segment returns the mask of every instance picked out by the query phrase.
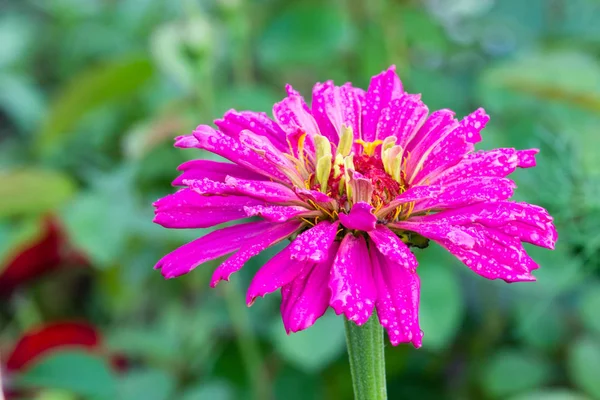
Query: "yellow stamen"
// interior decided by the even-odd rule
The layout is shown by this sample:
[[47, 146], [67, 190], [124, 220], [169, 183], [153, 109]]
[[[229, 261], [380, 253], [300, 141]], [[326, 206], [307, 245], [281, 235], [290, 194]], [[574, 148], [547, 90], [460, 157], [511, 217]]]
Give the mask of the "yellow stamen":
[[305, 218], [299, 218], [303, 221], [312, 226], [315, 226], [315, 223], [314, 222], [309, 220]]
[[363, 146], [364, 152], [366, 155], [370, 156], [374, 154], [376, 148], [384, 142], [381, 140], [376, 140], [372, 142], [366, 142], [361, 139], [358, 139], [354, 141], [356, 143]]

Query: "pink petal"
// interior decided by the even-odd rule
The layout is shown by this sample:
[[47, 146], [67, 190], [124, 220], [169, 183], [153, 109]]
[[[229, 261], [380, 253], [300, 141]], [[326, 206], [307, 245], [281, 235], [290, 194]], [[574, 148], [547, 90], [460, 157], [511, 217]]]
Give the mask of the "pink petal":
[[391, 66], [389, 69], [373, 77], [372, 78], [367, 92], [365, 98], [363, 107], [362, 134], [361, 138], [366, 142], [372, 142], [376, 139], [377, 127], [383, 109], [388, 106], [393, 99], [399, 98], [404, 95], [402, 84], [395, 71], [395, 66]]
[[453, 208], [485, 201], [489, 202], [505, 200], [512, 196], [516, 186], [512, 180], [505, 178], [483, 177], [474, 177], [455, 182], [448, 186], [442, 188], [441, 192], [433, 199], [421, 201], [414, 206], [413, 213], [421, 212], [425, 210], [436, 209]]
[[354, 88], [349, 83], [342, 86], [335, 86], [329, 81], [322, 84], [316, 84], [313, 91], [312, 113], [320, 128], [322, 134], [326, 136], [331, 142], [337, 145], [342, 132], [342, 126], [351, 127], [357, 139], [359, 138], [361, 125], [361, 104], [364, 100], [364, 91]]
[[[469, 152], [473, 150], [473, 145], [466, 140], [466, 134], [464, 130], [459, 127], [451, 131], [444, 135], [430, 147], [428, 151], [426, 150], [420, 161], [421, 168], [411, 172], [408, 181], [411, 185], [415, 184], [419, 185], [433, 180], [439, 174], [446, 169], [455, 165]], [[423, 143], [427, 142], [426, 138]]]
[[518, 167], [523, 168], [528, 168], [536, 166], [536, 162], [535, 155], [539, 153], [539, 149], [531, 149], [527, 150], [517, 150], [518, 163]]
[[276, 122], [269, 118], [267, 114], [263, 112], [258, 112], [246, 111], [238, 112], [234, 110], [228, 110], [222, 118], [215, 121], [215, 125], [225, 134], [234, 138], [239, 138], [240, 133], [245, 130], [249, 130], [258, 135], [265, 136], [281, 151], [287, 151], [288, 147], [285, 138], [285, 134], [277, 124]]
[[319, 127], [318, 126], [308, 107], [301, 96], [296, 93], [291, 94], [280, 102], [275, 104], [273, 108], [273, 114], [276, 120], [286, 133], [290, 134], [295, 132], [299, 129], [310, 137], [320, 133]]
[[[425, 122], [411, 139], [409, 136], [404, 139], [409, 141], [405, 143], [397, 141], [396, 143], [406, 148], [405, 154], [410, 154], [408, 159], [410, 164], [411, 160], [415, 160], [418, 156], [414, 150], [418, 145], [421, 149], [420, 143], [425, 139], [432, 140], [441, 137], [441, 132], [450, 131], [453, 127], [458, 126], [458, 122], [454, 118], [454, 112], [447, 109], [443, 109], [431, 113]], [[421, 148], [428, 148], [431, 146], [425, 145]]]
[[418, 131], [427, 118], [428, 110], [427, 106], [422, 102], [420, 95], [406, 95], [392, 100], [389, 106], [384, 108], [378, 123], [377, 130], [377, 139], [382, 140], [389, 136], [397, 136], [396, 144], [400, 144], [403, 148]]
[[318, 212], [306, 209], [306, 208], [294, 206], [267, 206], [260, 205], [254, 206], [243, 207], [248, 217], [259, 216], [271, 222], [284, 222], [296, 217], [309, 216], [317, 216], [313, 214]]
[[287, 152], [289, 148], [284, 151], [282, 151], [275, 146], [273, 144], [267, 137], [258, 135], [249, 130], [245, 130], [239, 133], [239, 140], [241, 144], [269, 161], [274, 165], [289, 170], [294, 170], [295, 168], [294, 164], [286, 157]]
[[230, 257], [215, 270], [211, 280], [211, 287], [215, 287], [222, 280], [229, 280], [231, 274], [237, 271], [252, 257], [258, 254], [268, 248], [287, 238], [301, 227], [303, 222], [295, 221], [279, 224], [273, 224], [271, 228], [262, 232], [261, 234], [253, 237], [244, 242], [239, 251], [234, 254]]
[[182, 136], [179, 136], [175, 138], [175, 142], [174, 146], [180, 148], [198, 148], [199, 144], [199, 141], [192, 135], [186, 135]]
[[232, 252], [240, 248], [245, 242], [251, 238], [262, 234], [274, 225], [268, 222], [260, 221], [258, 222], [252, 222], [236, 225], [218, 230], [210, 233], [202, 237], [182, 246], [165, 256], [156, 264], [155, 269], [160, 269], [165, 278], [173, 278], [188, 273], [199, 265]]
[[465, 226], [455, 226], [445, 223], [426, 224], [417, 222], [404, 221], [394, 226], [416, 232], [427, 238], [435, 241], [444, 247], [476, 273], [488, 279], [502, 279], [508, 282], [523, 281], [531, 281], [536, 279], [529, 273], [534, 269], [538, 268], [537, 264], [528, 256], [518, 238], [511, 237], [503, 233], [476, 223]]
[[230, 185], [225, 183], [211, 180], [207, 178], [201, 178], [203, 179], [191, 180], [187, 179], [182, 182], [185, 186], [187, 186], [199, 195], [203, 195], [207, 194], [212, 195], [216, 195], [235, 194], [236, 190]]
[[311, 112], [317, 124], [322, 135], [323, 135], [332, 143], [337, 145], [339, 141], [339, 135], [338, 130], [341, 126], [341, 120], [331, 119], [330, 118], [327, 113], [327, 107], [331, 107], [335, 100], [333, 95], [335, 88], [333, 81], [328, 81], [324, 83], [317, 83], [313, 88], [312, 97]]
[[517, 151], [510, 148], [501, 148], [488, 151], [481, 151], [465, 155], [463, 159], [456, 165], [442, 172], [438, 175], [432, 178], [430, 182], [438, 184], [446, 184], [464, 179], [475, 177], [505, 177], [511, 174], [518, 167], [518, 160]]
[[553, 249], [557, 238], [556, 230], [553, 224], [553, 218], [541, 207], [526, 203], [504, 202], [496, 202], [492, 203], [483, 203], [430, 215], [410, 218], [409, 222], [429, 224], [446, 224], [466, 226], [473, 223], [478, 223], [517, 238], [522, 241], [528, 242], [543, 247]]
[[392, 231], [384, 225], [378, 225], [376, 230], [371, 231], [368, 233], [372, 242], [380, 253], [389, 261], [407, 268], [412, 272], [416, 271], [417, 264], [417, 260], [406, 244]]
[[283, 322], [287, 333], [303, 330], [313, 325], [315, 321], [324, 314], [329, 304], [329, 300], [331, 296], [331, 292], [327, 284], [330, 275], [331, 267], [339, 246], [339, 242], [335, 242], [329, 252], [329, 257], [321, 263], [307, 265], [298, 276], [289, 283], [283, 286], [281, 291], [282, 297], [281, 310]]
[[178, 170], [183, 171], [181, 175], [172, 182], [173, 186], [178, 186], [182, 185], [184, 180], [193, 180], [206, 178], [215, 181], [223, 182], [226, 176], [232, 176], [245, 179], [258, 180], [264, 179], [263, 176], [248, 170], [235, 164], [228, 163], [209, 160], [204, 160], [200, 159], [185, 162], [178, 167]]
[[442, 187], [439, 185], [431, 185], [427, 186], [414, 186], [398, 196], [387, 205], [376, 212], [377, 217], [384, 217], [397, 207], [403, 204], [424, 200], [435, 199], [442, 191]]
[[313, 202], [324, 208], [329, 209], [333, 209], [336, 202], [335, 200], [324, 193], [314, 190], [306, 189], [295, 187], [294, 190], [297, 195], [305, 202]]
[[[473, 150], [473, 144], [481, 140], [480, 132], [490, 118], [481, 107], [461, 120], [456, 128], [441, 136], [439, 140], [425, 138], [422, 143], [424, 144], [428, 143], [430, 147], [421, 149], [423, 155], [419, 157], [422, 168], [417, 171], [411, 171], [409, 183], [414, 184], [419, 184], [423, 182], [431, 182], [443, 171], [455, 165], [469, 152]], [[431, 141], [436, 141], [432, 144], [431, 145]]]
[[338, 230], [339, 222], [332, 223], [328, 221], [322, 221], [315, 226], [303, 232], [294, 240], [290, 246], [291, 252], [291, 258], [301, 261], [307, 261], [320, 262], [325, 260], [334, 241]]
[[366, 242], [363, 235], [356, 237], [349, 232], [342, 241], [332, 266], [329, 284], [332, 293], [330, 304], [338, 315], [344, 313], [347, 319], [354, 322], [358, 325], [364, 324], [369, 318], [372, 312], [377, 295], [374, 284], [371, 266]]
[[482, 140], [480, 132], [484, 129], [487, 123], [490, 119], [483, 108], [480, 108], [475, 111], [463, 119], [460, 124], [460, 129], [464, 131], [466, 136], [467, 141], [471, 143], [477, 143]]
[[375, 228], [377, 221], [377, 217], [373, 214], [374, 210], [373, 206], [365, 202], [359, 202], [354, 204], [349, 214], [341, 213], [339, 215], [339, 220], [347, 229], [356, 230], [361, 230], [367, 232], [371, 231]]
[[289, 245], [272, 258], [257, 271], [251, 282], [247, 292], [246, 301], [248, 306], [252, 305], [257, 297], [262, 297], [269, 293], [273, 292], [283, 286], [289, 283], [301, 273], [310, 263], [306, 261], [300, 261], [291, 258], [291, 245]]
[[227, 177], [224, 182], [233, 188], [237, 193], [246, 195], [257, 199], [261, 199], [269, 202], [290, 204], [295, 203], [304, 204], [293, 191], [280, 183], [267, 181], [255, 181], [240, 179], [232, 177]]
[[203, 149], [223, 157], [258, 174], [268, 177], [281, 182], [291, 183], [290, 179], [277, 168], [274, 164], [258, 154], [249, 147], [244, 145], [237, 139], [227, 136], [220, 132], [213, 129], [206, 125], [199, 125], [194, 132], [194, 136], [198, 143], [195, 147]]
[[[380, 323], [387, 331], [391, 344], [395, 346], [403, 342], [412, 342], [416, 349], [421, 347], [423, 334], [420, 328], [418, 315], [420, 291], [420, 282], [417, 274], [405, 266], [392, 262], [372, 246], [370, 246], [370, 255], [377, 292], [376, 308]], [[413, 255], [413, 260], [416, 265], [416, 260]]]
[[205, 228], [236, 219], [246, 218], [246, 214], [244, 210], [244, 206], [254, 206], [264, 204], [261, 201], [241, 196], [203, 196], [196, 193], [191, 189], [187, 188], [157, 200], [154, 204], [155, 208], [155, 217], [154, 222], [168, 228]]

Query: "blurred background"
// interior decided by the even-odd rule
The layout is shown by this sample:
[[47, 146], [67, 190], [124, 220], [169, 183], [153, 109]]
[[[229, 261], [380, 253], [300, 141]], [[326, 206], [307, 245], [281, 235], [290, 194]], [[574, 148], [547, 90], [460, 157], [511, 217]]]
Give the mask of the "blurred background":
[[600, 399], [600, 0], [347, 0], [327, 1], [253, 0], [0, 0], [0, 356], [4, 389], [11, 399], [65, 400], [86, 399], [162, 400], [305, 399], [352, 399], [342, 319], [328, 314], [307, 331], [287, 336], [280, 320], [278, 293], [259, 300], [248, 310], [243, 295], [252, 275], [274, 252], [255, 257], [228, 283], [210, 290], [208, 282], [216, 263], [205, 264], [183, 278], [166, 281], [152, 267], [162, 255], [206, 232], [167, 230], [152, 224], [152, 201], [174, 190], [170, 185], [180, 162], [207, 156], [199, 151], [173, 149], [173, 138], [219, 117], [229, 108], [267, 111], [285, 95], [284, 84], [291, 83], [309, 99], [312, 83], [329, 79], [367, 87], [370, 77], [395, 63], [408, 91], [421, 93], [430, 110], [450, 107], [461, 117], [482, 105], [492, 117], [480, 147], [541, 148], [537, 168], [516, 172], [517, 200], [540, 204], [554, 214], [560, 238], [555, 252], [529, 247], [530, 253], [541, 265], [536, 283], [510, 285], [481, 279], [435, 245], [418, 253], [422, 283], [421, 320], [425, 334], [423, 348], [386, 346], [388, 384], [390, 399], [470, 399], [559, 400]]

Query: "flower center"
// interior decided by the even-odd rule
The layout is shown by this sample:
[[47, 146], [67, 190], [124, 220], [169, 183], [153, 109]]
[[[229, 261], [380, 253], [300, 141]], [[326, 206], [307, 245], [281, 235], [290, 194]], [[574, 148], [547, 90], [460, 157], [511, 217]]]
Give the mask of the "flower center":
[[373, 187], [372, 204], [376, 206], [381, 206], [386, 205], [400, 194], [405, 191], [404, 185], [402, 185], [391, 177], [385, 170], [383, 163], [380, 159], [365, 154], [354, 157], [354, 164], [357, 172], [361, 173], [366, 178], [370, 181]]

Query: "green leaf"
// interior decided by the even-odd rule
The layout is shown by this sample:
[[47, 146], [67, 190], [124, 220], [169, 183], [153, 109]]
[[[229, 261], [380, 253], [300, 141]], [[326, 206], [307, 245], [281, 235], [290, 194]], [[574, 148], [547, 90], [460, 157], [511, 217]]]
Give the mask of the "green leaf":
[[316, 372], [326, 367], [344, 351], [345, 347], [345, 338], [344, 327], [342, 318], [332, 313], [327, 313], [317, 321], [311, 328], [302, 331], [286, 335], [280, 318], [273, 324], [271, 332], [274, 345], [279, 354], [287, 361], [291, 364], [307, 372]]
[[201, 84], [199, 71], [207, 68], [214, 48], [214, 29], [210, 20], [201, 15], [193, 15], [181, 21], [170, 22], [157, 28], [151, 38], [151, 52], [159, 69], [186, 90], [191, 91], [195, 89], [197, 84]]
[[600, 371], [600, 343], [594, 339], [585, 337], [573, 342], [569, 350], [568, 359], [568, 368], [570, 376], [574, 383], [581, 389], [595, 398], [600, 398], [600, 379], [598, 379], [598, 371]]
[[146, 57], [130, 57], [113, 61], [97, 66], [91, 67], [72, 78], [53, 102], [48, 115], [42, 126], [37, 143], [40, 151], [45, 151], [55, 147], [65, 138], [69, 131], [80, 119], [87, 112], [106, 103], [123, 99], [134, 94], [151, 78], [153, 71], [152, 65]]
[[482, 382], [483, 388], [492, 396], [498, 398], [504, 398], [509, 395], [514, 394], [538, 387], [548, 381], [551, 377], [551, 370], [549, 365], [545, 361], [523, 351], [515, 349], [505, 349], [498, 352], [490, 359], [483, 369]]
[[140, 370], [132, 371], [120, 379], [119, 386], [120, 400], [135, 400], [139, 399], [150, 400], [167, 400], [172, 399], [176, 384], [173, 376], [163, 371], [157, 370]]
[[587, 396], [571, 391], [567, 389], [544, 389], [523, 394], [511, 397], [507, 400], [590, 400]]
[[29, 168], [25, 169], [0, 171], [0, 218], [11, 216], [29, 214], [41, 214], [52, 210], [66, 203], [75, 192], [75, 183], [66, 175], [56, 171]]
[[5, 10], [0, 21], [0, 43], [3, 43], [0, 47], [0, 67], [4, 67], [10, 64], [22, 61], [30, 50], [31, 44], [35, 37], [35, 24], [33, 20], [16, 14], [9, 14]]
[[563, 341], [567, 333], [567, 325], [566, 318], [558, 307], [554, 298], [544, 297], [532, 302], [525, 298], [521, 299], [514, 299], [518, 304], [516, 309], [517, 329], [516, 336], [529, 345], [537, 348], [551, 350], [560, 345]]
[[600, 308], [600, 283], [595, 282], [583, 292], [579, 304], [579, 310], [582, 320], [582, 321], [587, 328], [599, 334], [600, 334], [600, 316], [599, 312]]
[[419, 274], [421, 281], [421, 296], [419, 313], [421, 328], [424, 333], [423, 346], [432, 350], [445, 348], [453, 339], [457, 332], [464, 314], [464, 305], [460, 285], [452, 265], [457, 263], [447, 254], [441, 254], [442, 250], [431, 246], [422, 252], [418, 252], [419, 256]]
[[220, 115], [224, 113], [229, 109], [246, 110], [269, 113], [275, 103], [281, 100], [283, 93], [279, 96], [275, 93], [267, 88], [259, 86], [233, 86], [231, 90], [219, 91], [217, 99], [216, 110], [216, 114]]
[[15, 379], [15, 384], [21, 388], [43, 388], [67, 390], [85, 397], [90, 398], [113, 399], [116, 393], [116, 380], [105, 359], [83, 351], [70, 350], [54, 353], [44, 358]]
[[513, 60], [496, 65], [484, 72], [482, 76], [480, 88], [484, 103], [500, 108], [517, 109], [521, 107], [540, 107], [539, 101], [558, 101], [596, 112], [600, 111], [600, 65], [591, 56], [571, 51], [556, 51], [552, 52], [528, 53]]
[[42, 91], [38, 84], [29, 77], [16, 74], [4, 73], [0, 73], [0, 106], [12, 119], [17, 126], [24, 131], [32, 131], [42, 118], [46, 106], [42, 97]]
[[535, 285], [513, 285], [509, 288], [524, 295], [530, 295], [535, 294], [550, 299], [575, 287], [584, 279], [580, 263], [569, 254], [569, 250], [563, 242], [559, 241], [554, 251], [530, 245], [525, 246], [528, 253], [540, 266], [540, 269], [533, 272], [537, 279]]
[[226, 382], [207, 382], [209, 383], [201, 384], [197, 387], [191, 388], [185, 391], [180, 400], [196, 400], [200, 399], [221, 400], [233, 400], [238, 398], [230, 384]]
[[[276, 399], [297, 400], [316, 400], [322, 398], [319, 394], [320, 390], [318, 376], [302, 372], [297, 369], [286, 366], [278, 372], [273, 385]], [[350, 377], [350, 372], [346, 370], [347, 376], [344, 377]]]
[[338, 56], [342, 52], [351, 48], [353, 37], [349, 17], [343, 10], [329, 3], [322, 3], [312, 4], [304, 3], [292, 3], [283, 11], [275, 14], [276, 18], [268, 24], [260, 39], [258, 48], [262, 62], [271, 68], [286, 67], [292, 66], [296, 68], [300, 65], [310, 66], [319, 65]]
[[149, 215], [146, 219], [142, 213], [143, 209], [137, 206], [135, 193], [133, 191], [132, 170], [126, 166], [108, 175], [99, 175], [92, 178], [96, 187], [81, 193], [66, 207], [61, 210], [61, 215], [68, 233], [75, 245], [84, 250], [98, 267], [107, 267], [112, 262], [119, 258], [127, 245], [127, 237], [137, 228], [140, 221], [144, 222], [143, 228], [154, 228]]

